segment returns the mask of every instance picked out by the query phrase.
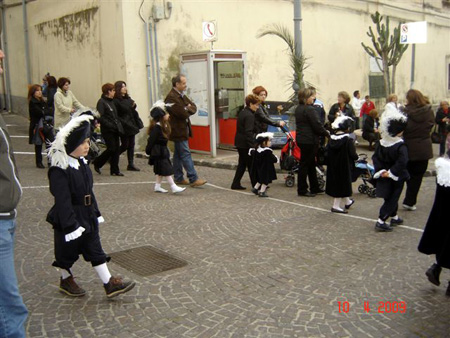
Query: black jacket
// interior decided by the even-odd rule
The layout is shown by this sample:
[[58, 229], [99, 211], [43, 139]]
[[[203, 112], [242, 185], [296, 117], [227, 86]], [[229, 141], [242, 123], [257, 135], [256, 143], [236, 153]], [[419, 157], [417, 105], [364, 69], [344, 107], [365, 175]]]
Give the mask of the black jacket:
[[155, 125], [152, 129], [148, 138], [147, 145], [145, 150], [146, 154], [150, 156], [149, 161], [149, 165], [153, 165], [155, 160], [164, 159], [170, 159], [170, 153], [167, 147], [168, 139], [163, 135], [162, 130], [160, 125]]
[[320, 121], [318, 113], [312, 106], [308, 105], [299, 104], [295, 110], [296, 126], [296, 140], [298, 144], [319, 144], [319, 136], [329, 136], [328, 131], [324, 127]]
[[407, 170], [408, 156], [408, 152], [407, 147], [403, 141], [392, 145], [388, 147], [382, 146], [381, 143], [377, 143], [374, 154], [372, 157], [375, 173], [381, 170], [391, 171], [392, 174], [399, 178], [399, 180], [405, 181], [409, 179], [409, 174]]
[[53, 117], [54, 119], [54, 97], [57, 91], [57, 88], [49, 87], [48, 90], [47, 95], [47, 99], [48, 115]]
[[255, 114], [249, 107], [245, 107], [238, 115], [236, 135], [235, 136], [235, 146], [238, 148], [250, 149], [250, 148], [254, 147], [255, 143], [254, 134]]
[[281, 126], [280, 125], [280, 123], [270, 118], [270, 116], [265, 105], [261, 104], [255, 114], [254, 133], [255, 135], [260, 133], [267, 132], [268, 126], [269, 125], [277, 127]]
[[97, 103], [97, 109], [100, 114], [101, 131], [102, 133], [117, 134], [123, 134], [124, 131], [121, 123], [118, 117], [117, 109], [112, 99], [102, 95], [102, 96]]
[[[336, 103], [331, 106], [328, 116], [329, 123], [333, 123], [336, 117], [336, 115], [340, 110], [340, 108], [339, 103]], [[349, 104], [345, 104], [343, 112], [343, 115], [351, 117], [355, 122], [355, 113], [353, 107]], [[354, 128], [354, 122], [353, 125], [350, 131], [351, 132], [353, 132]]]
[[377, 129], [379, 126], [379, 120], [377, 119], [375, 119], [369, 115], [367, 115], [365, 122], [364, 122], [362, 134], [363, 138], [366, 139], [365, 135], [371, 133], [375, 133], [375, 121], [377, 124]]
[[[88, 165], [81, 159], [77, 159], [80, 165], [77, 170], [69, 166], [66, 170], [53, 166], [48, 171], [51, 194], [54, 196], [54, 205], [49, 212], [47, 216], [47, 221], [56, 229], [66, 234], [71, 233], [81, 226], [85, 228], [87, 234], [99, 226], [97, 218], [101, 215], [98, 208], [95, 196], [93, 192], [93, 180], [92, 173]], [[85, 199], [88, 194], [90, 198]], [[85, 202], [91, 203], [87, 206]]]
[[445, 114], [442, 108], [439, 108], [436, 113], [436, 116], [435, 121], [438, 126], [438, 132], [442, 135], [447, 135], [447, 131], [446, 127], [447, 125], [446, 123], [442, 121], [444, 118], [450, 118], [450, 110]]
[[44, 101], [40, 101], [36, 98], [32, 97], [29, 102], [29, 116], [30, 120], [29, 131], [29, 144], [33, 144], [33, 137], [35, 128], [41, 118], [45, 118], [44, 117], [47, 111], [47, 105]]
[[130, 136], [135, 135], [139, 133], [139, 128], [136, 121], [136, 115], [138, 118], [138, 114], [136, 110], [136, 105], [134, 101], [129, 97], [115, 98], [113, 101], [116, 106], [118, 114], [119, 119], [123, 127], [124, 131], [124, 135]]
[[421, 107], [406, 105], [404, 111], [408, 118], [406, 128], [403, 134], [403, 138], [408, 148], [408, 156], [410, 161], [422, 161], [431, 159], [433, 156], [432, 144], [430, 135], [433, 127], [435, 118], [430, 104]]

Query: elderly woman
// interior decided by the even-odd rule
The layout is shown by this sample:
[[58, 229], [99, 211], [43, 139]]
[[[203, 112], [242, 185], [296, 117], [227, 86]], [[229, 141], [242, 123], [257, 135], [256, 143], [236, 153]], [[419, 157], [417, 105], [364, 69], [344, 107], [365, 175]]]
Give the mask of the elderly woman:
[[[320, 121], [319, 116], [313, 105], [315, 98], [315, 90], [311, 88], [305, 88], [300, 90], [298, 94], [299, 104], [295, 110], [296, 128], [296, 141], [301, 151], [301, 156], [298, 177], [298, 186], [297, 191], [299, 196], [313, 197], [320, 193], [325, 192], [319, 188], [315, 166], [315, 160], [319, 145], [319, 136], [329, 136], [329, 134]], [[307, 178], [308, 176], [310, 185], [308, 190]]]
[[[355, 121], [356, 119], [355, 113], [353, 108], [350, 104], [350, 96], [346, 91], [342, 91], [338, 93], [337, 103], [333, 104], [329, 110], [328, 119], [330, 124], [334, 122], [335, 118], [342, 115], [350, 117]], [[353, 132], [356, 126], [353, 124], [350, 129], [350, 137], [356, 141], [356, 137]]]
[[255, 94], [250, 94], [245, 99], [245, 108], [238, 114], [236, 135], [235, 136], [235, 145], [238, 151], [239, 157], [238, 164], [232, 184], [230, 189], [237, 190], [245, 190], [246, 188], [241, 185], [241, 180], [247, 167], [248, 170], [252, 187], [257, 183], [256, 179], [252, 173], [252, 165], [251, 158], [249, 154], [249, 149], [255, 146], [254, 130], [255, 120], [255, 114], [259, 107], [260, 103], [260, 99]]
[[442, 101], [440, 104], [440, 108], [437, 110], [436, 115], [435, 121], [438, 126], [438, 131], [441, 137], [441, 139], [439, 151], [439, 156], [443, 156], [445, 153], [446, 149], [446, 140], [448, 132], [447, 131], [447, 127], [450, 123], [449, 105], [449, 101]]
[[378, 130], [379, 124], [378, 112], [375, 108], [369, 112], [369, 114], [365, 120], [363, 127], [362, 137], [369, 142], [369, 150], [373, 150], [374, 149], [373, 144], [374, 143], [380, 139], [380, 134]]
[[255, 113], [255, 117], [254, 134], [256, 135], [260, 133], [267, 132], [269, 125], [277, 127], [281, 127], [285, 125], [285, 121], [276, 121], [271, 119], [265, 101], [268, 95], [267, 90], [262, 86], [257, 86], [252, 90], [253, 94], [257, 96], [261, 102], [258, 109]]
[[54, 107], [55, 105], [54, 113], [54, 124], [56, 128], [57, 128], [66, 123], [67, 123], [71, 116], [76, 110], [85, 108], [83, 106], [69, 89], [71, 82], [67, 77], [62, 77], [58, 79], [57, 84], [58, 88], [56, 93], [54, 96]]
[[404, 208], [411, 211], [416, 210], [416, 206], [417, 198], [423, 178], [428, 166], [428, 160], [433, 157], [432, 144], [430, 134], [433, 127], [435, 118], [429, 100], [419, 91], [411, 88], [406, 95], [406, 104], [404, 111], [408, 118], [407, 125], [403, 135], [404, 140], [408, 148], [408, 162], [407, 169], [411, 177], [407, 182], [407, 187], [405, 197], [402, 204]]

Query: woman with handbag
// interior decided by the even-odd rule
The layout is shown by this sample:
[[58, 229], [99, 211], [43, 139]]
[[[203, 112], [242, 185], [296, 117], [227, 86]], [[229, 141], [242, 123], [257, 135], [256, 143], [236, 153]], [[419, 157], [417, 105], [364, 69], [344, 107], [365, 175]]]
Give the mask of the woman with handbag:
[[47, 110], [47, 105], [43, 98], [42, 88], [39, 84], [35, 84], [30, 87], [28, 92], [29, 112], [30, 125], [29, 126], [29, 144], [35, 144], [35, 159], [37, 168], [44, 169], [45, 167], [42, 163], [42, 145], [46, 143], [46, 137], [44, 133], [44, 118], [46, 114]]
[[123, 128], [118, 116], [117, 109], [113, 101], [114, 95], [115, 94], [114, 85], [110, 83], [107, 83], [102, 86], [102, 95], [97, 104], [97, 109], [100, 114], [101, 134], [106, 144], [106, 150], [93, 161], [94, 168], [97, 173], [101, 175], [101, 169], [106, 162], [110, 161], [110, 174], [113, 176], [125, 176], [120, 172], [119, 165], [119, 159], [120, 155], [119, 151], [120, 145], [120, 137], [123, 133]]
[[437, 111], [435, 121], [438, 127], [438, 138], [440, 146], [439, 151], [439, 156], [443, 156], [445, 154], [446, 150], [447, 129], [447, 124], [448, 126], [450, 122], [449, 105], [449, 101], [443, 101], [440, 103], [440, 107]]
[[127, 87], [125, 81], [117, 81], [114, 85], [115, 88], [114, 103], [117, 109], [119, 119], [123, 127], [124, 131], [123, 135], [120, 136], [121, 144], [119, 151], [120, 154], [127, 150], [128, 165], [126, 170], [133, 171], [141, 171], [134, 164], [135, 135], [139, 133], [139, 130], [143, 128], [143, 123], [139, 116], [138, 112], [136, 110], [136, 104], [134, 100], [132, 100], [127, 91]]

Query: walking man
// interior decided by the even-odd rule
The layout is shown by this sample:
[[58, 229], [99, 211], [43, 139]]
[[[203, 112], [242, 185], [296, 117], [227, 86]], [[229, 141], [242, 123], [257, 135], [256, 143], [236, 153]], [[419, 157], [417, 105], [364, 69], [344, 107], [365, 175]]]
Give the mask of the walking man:
[[[19, 292], [14, 263], [14, 237], [16, 226], [16, 209], [22, 194], [22, 189], [17, 176], [17, 172], [9, 135], [6, 129], [6, 124], [0, 114], [0, 296], [0, 337], [25, 337], [25, 331], [24, 324], [27, 318], [28, 311]], [[4, 53], [0, 50], [0, 62], [4, 57]], [[3, 71], [0, 65], [0, 74]]]
[[[188, 137], [192, 137], [191, 123], [189, 117], [197, 112], [196, 106], [184, 93], [187, 87], [187, 81], [184, 75], [180, 74], [172, 78], [172, 83], [173, 87], [165, 99], [165, 104], [173, 104], [167, 110], [170, 116], [169, 122], [171, 129], [171, 133], [169, 139], [174, 142], [175, 147], [174, 151], [173, 160], [174, 177], [177, 185], [191, 185], [191, 187], [198, 187], [204, 185], [207, 181], [199, 178], [194, 166], [188, 142]], [[187, 179], [184, 179], [183, 166], [186, 171]]]

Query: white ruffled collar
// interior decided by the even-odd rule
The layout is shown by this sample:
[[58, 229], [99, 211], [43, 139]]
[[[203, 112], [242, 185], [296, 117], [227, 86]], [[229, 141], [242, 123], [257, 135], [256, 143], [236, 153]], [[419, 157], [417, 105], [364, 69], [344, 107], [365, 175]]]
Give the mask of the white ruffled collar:
[[[68, 156], [68, 165], [74, 169], [78, 170], [80, 165], [80, 164], [77, 158], [71, 157], [73, 156]], [[86, 164], [89, 162], [83, 157], [80, 157], [80, 159], [82, 159], [85, 165]]]
[[399, 137], [385, 137], [380, 140], [380, 144], [384, 147], [390, 147], [398, 143], [403, 142], [403, 139]]
[[258, 147], [257, 151], [259, 152], [257, 153], [260, 153], [266, 150], [270, 150], [271, 152], [273, 151], [270, 147], [266, 147], [262, 148], [263, 147]]
[[450, 187], [450, 159], [441, 157], [436, 160], [435, 163], [437, 174], [437, 183], [442, 186], [446, 187]]
[[345, 133], [341, 134], [334, 134], [329, 137], [334, 140], [338, 140], [343, 138], [345, 137], [349, 137], [349, 134], [348, 133]]

